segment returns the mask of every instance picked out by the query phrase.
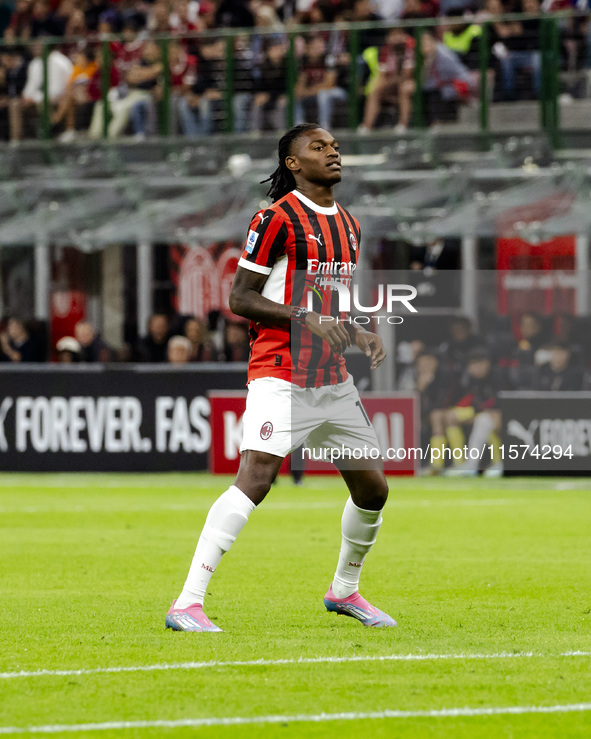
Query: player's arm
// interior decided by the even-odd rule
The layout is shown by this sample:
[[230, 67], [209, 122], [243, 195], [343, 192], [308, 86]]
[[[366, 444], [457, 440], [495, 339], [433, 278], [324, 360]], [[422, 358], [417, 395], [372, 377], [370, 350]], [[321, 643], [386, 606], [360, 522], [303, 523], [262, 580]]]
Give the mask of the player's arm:
[[322, 321], [320, 315], [312, 310], [308, 312], [298, 306], [285, 305], [273, 301], [261, 295], [268, 276], [239, 266], [230, 292], [229, 301], [230, 309], [237, 315], [266, 325], [287, 326], [293, 321], [301, 322], [312, 332], [328, 342], [332, 350], [337, 353], [341, 353], [352, 343], [349, 334], [341, 324], [334, 321]]
[[370, 369], [373, 370], [380, 366], [386, 358], [386, 352], [381, 337], [373, 332], [369, 332], [361, 326], [352, 323], [347, 325], [347, 331], [349, 332], [352, 342], [367, 356], [371, 359], [371, 364]]

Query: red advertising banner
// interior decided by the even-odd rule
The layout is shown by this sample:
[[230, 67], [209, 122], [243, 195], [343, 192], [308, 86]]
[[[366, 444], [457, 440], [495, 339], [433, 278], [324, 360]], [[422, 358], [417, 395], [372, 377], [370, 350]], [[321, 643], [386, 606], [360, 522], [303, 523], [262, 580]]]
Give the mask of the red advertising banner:
[[[418, 474], [421, 460], [419, 450], [419, 400], [414, 394], [393, 393], [389, 394], [367, 393], [362, 396], [364, 406], [378, 436], [383, 454], [391, 458], [385, 460], [385, 472], [391, 475], [409, 475]], [[211, 445], [209, 452], [209, 471], [218, 474], [236, 474], [239, 464], [239, 449], [242, 438], [242, 416], [245, 410], [246, 392], [223, 392], [213, 391], [208, 394], [210, 402]], [[305, 473], [310, 474], [333, 474], [337, 472], [332, 464], [313, 461], [306, 461]], [[289, 463], [287, 459], [281, 467], [281, 473], [289, 473]]]
[[549, 241], [538, 243], [530, 243], [518, 238], [498, 238], [496, 266], [498, 271], [498, 310], [501, 315], [515, 315], [530, 311], [534, 311], [544, 315], [555, 313], [575, 314], [576, 298], [575, 250], [575, 235], [556, 236]]

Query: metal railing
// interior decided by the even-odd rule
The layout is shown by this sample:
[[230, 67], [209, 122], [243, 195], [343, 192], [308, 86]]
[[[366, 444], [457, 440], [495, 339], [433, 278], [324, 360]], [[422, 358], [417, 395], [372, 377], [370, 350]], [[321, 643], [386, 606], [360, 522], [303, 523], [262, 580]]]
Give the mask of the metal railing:
[[[422, 34], [428, 31], [436, 32], [441, 26], [476, 25], [482, 27], [478, 40], [478, 129], [485, 137], [490, 131], [490, 79], [488, 73], [490, 66], [489, 29], [494, 23], [540, 19], [539, 49], [542, 69], [539, 102], [539, 124], [555, 147], [560, 144], [560, 123], [558, 102], [560, 61], [560, 24], [587, 15], [577, 11], [563, 11], [550, 14], [510, 14], [470, 20], [460, 17], [373, 23], [350, 23], [310, 26], [296, 26], [262, 32], [258, 29], [216, 29], [211, 31], [149, 36], [160, 45], [163, 72], [161, 81], [162, 93], [159, 103], [158, 131], [161, 136], [170, 136], [172, 87], [169, 60], [169, 46], [172, 41], [195, 42], [209, 38], [225, 38], [225, 60], [226, 82], [223, 94], [223, 132], [232, 133], [234, 126], [233, 106], [235, 74], [235, 41], [237, 37], [283, 35], [287, 44], [286, 82], [286, 125], [293, 125], [296, 107], [295, 90], [299, 66], [299, 61], [296, 49], [296, 39], [319, 33], [341, 32], [346, 35], [349, 64], [347, 124], [352, 130], [360, 124], [363, 94], [360, 64], [360, 34], [369, 30], [388, 30], [394, 27], [406, 28], [415, 38], [414, 80], [415, 88], [412, 110], [412, 126], [418, 129], [426, 128], [426, 117], [422, 91], [424, 64], [421, 42]], [[110, 48], [112, 42], [124, 40], [121, 35], [113, 34], [97, 38], [79, 37], [42, 38], [43, 97], [40, 109], [42, 139], [51, 139], [51, 106], [48, 93], [48, 59], [52, 48], [82, 42], [99, 45], [102, 58], [101, 81], [102, 119], [102, 135], [106, 139], [111, 116], [109, 98], [112, 59]], [[34, 39], [9, 43], [25, 46], [40, 42]], [[8, 43], [0, 40], [0, 50]]]

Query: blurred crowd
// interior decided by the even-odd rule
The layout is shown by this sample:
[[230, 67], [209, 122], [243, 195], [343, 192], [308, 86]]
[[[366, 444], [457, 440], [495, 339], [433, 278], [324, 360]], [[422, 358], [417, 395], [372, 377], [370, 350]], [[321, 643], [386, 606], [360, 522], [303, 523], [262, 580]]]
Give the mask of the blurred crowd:
[[249, 339], [247, 323], [227, 321], [221, 318], [218, 312], [212, 312], [207, 321], [193, 316], [173, 316], [157, 313], [151, 316], [148, 323], [146, 336], [139, 339], [133, 346], [125, 345], [116, 349], [107, 344], [90, 321], [84, 320], [77, 323], [72, 336], [62, 336], [50, 350], [44, 325], [38, 321], [26, 322], [16, 317], [10, 317], [0, 322], [0, 363], [19, 363], [55, 361], [61, 363], [134, 362], [182, 364], [197, 362], [224, 362], [247, 361], [249, 354]]
[[[285, 31], [293, 24], [309, 25], [310, 31], [294, 39], [298, 68], [295, 86], [295, 122], [316, 118], [323, 127], [346, 126], [351, 68], [348, 33], [340, 22], [405, 21], [442, 16], [462, 21], [455, 25], [443, 24], [421, 36], [423, 108], [428, 122], [433, 125], [455, 119], [459, 106], [477, 97], [481, 22], [495, 15], [509, 12], [541, 14], [576, 6], [574, 0], [444, 0], [157, 0], [153, 2], [134, 0], [16, 0], [0, 52], [0, 136], [14, 141], [38, 135], [43, 97], [43, 42], [46, 37], [64, 37], [64, 43], [52, 46], [48, 59], [48, 93], [52, 134], [68, 141], [81, 134], [95, 139], [103, 134], [102, 86], [104, 61], [101, 40], [109, 34], [120, 34], [120, 40], [108, 44], [108, 136], [128, 134], [140, 138], [155, 134], [167, 114], [167, 130], [194, 138], [224, 129], [226, 117], [226, 41], [214, 35], [197, 39], [189, 34], [221, 28], [251, 28], [266, 35], [238, 35], [233, 45], [232, 130], [243, 133], [285, 127], [289, 45]], [[412, 28], [370, 29], [359, 32], [357, 56], [353, 63], [363, 104], [361, 133], [386, 124], [403, 130], [410, 124], [415, 88], [415, 43]], [[487, 37], [488, 75], [494, 99], [538, 98], [541, 87], [540, 19], [491, 23]], [[590, 25], [584, 16], [561, 21], [561, 66], [568, 71], [591, 67]], [[154, 41], [154, 34], [171, 36], [166, 71], [162, 45]], [[165, 76], [170, 82], [170, 105], [164, 103]], [[314, 31], [317, 24], [334, 24], [331, 31]]]
[[[435, 346], [427, 346], [421, 339], [399, 343], [397, 359], [397, 389], [401, 391], [416, 391], [420, 396], [422, 448], [459, 450], [465, 447], [481, 450], [486, 446], [488, 470], [492, 475], [503, 470], [499, 453], [501, 421], [498, 395], [500, 391], [514, 390], [543, 391], [591, 391], [591, 353], [588, 340], [588, 323], [571, 315], [543, 316], [533, 312], [525, 312], [517, 320], [501, 319], [493, 332], [475, 333], [470, 318], [460, 316], [450, 320], [447, 339]], [[443, 472], [447, 466], [448, 474], [476, 474], [482, 460], [458, 455], [454, 464], [443, 454], [428, 468], [431, 473]]]

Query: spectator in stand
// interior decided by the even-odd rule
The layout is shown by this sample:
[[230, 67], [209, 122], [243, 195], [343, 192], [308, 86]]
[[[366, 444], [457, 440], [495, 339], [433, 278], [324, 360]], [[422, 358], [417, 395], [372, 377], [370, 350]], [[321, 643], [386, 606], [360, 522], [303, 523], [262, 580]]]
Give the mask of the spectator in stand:
[[174, 34], [182, 37], [186, 33], [190, 33], [199, 31], [198, 11], [199, 5], [189, 0], [173, 0], [173, 11], [169, 18], [170, 27]]
[[253, 132], [265, 130], [269, 127], [273, 130], [280, 130], [285, 127], [285, 116], [287, 99], [285, 82], [287, 70], [287, 44], [282, 37], [271, 37], [267, 39], [264, 59], [260, 69], [260, 75], [256, 81], [251, 124]]
[[[495, 476], [501, 473], [500, 460], [500, 440], [498, 436], [501, 426], [501, 417], [497, 405], [497, 396], [501, 387], [493, 369], [491, 360], [485, 348], [481, 347], [472, 350], [468, 358], [467, 365], [458, 385], [452, 407], [444, 410], [434, 410], [431, 414], [432, 432], [431, 446], [433, 450], [440, 450], [440, 457], [434, 460], [433, 471], [441, 471], [444, 466], [444, 451], [446, 444], [451, 448], [454, 463], [450, 474], [477, 475], [482, 450], [485, 446], [492, 445], [494, 450], [491, 456], [493, 464], [490, 474]], [[467, 426], [471, 430], [467, 446], [471, 450], [477, 450], [475, 455], [469, 453], [466, 458], [461, 450], [466, 446], [464, 430]]]
[[47, 36], [55, 37], [64, 35], [66, 23], [65, 18], [53, 12], [49, 0], [34, 0], [32, 7], [31, 34], [32, 38]]
[[[258, 71], [264, 56], [264, 50], [270, 40], [275, 39], [285, 40], [283, 33], [283, 27], [277, 14], [271, 6], [267, 5], [260, 5], [253, 7], [255, 14], [255, 29], [262, 33], [250, 36], [250, 49], [254, 57], [254, 61]], [[274, 31], [277, 33], [263, 35], [263, 31]]]
[[[175, 133], [177, 129], [178, 108], [180, 101], [190, 90], [197, 80], [197, 60], [195, 56], [188, 53], [181, 39], [171, 41], [169, 48], [170, 79], [171, 91], [170, 111], [171, 119], [169, 129], [171, 132]], [[162, 92], [162, 88], [160, 85], [156, 91], [156, 97], [160, 99]]]
[[149, 320], [148, 327], [148, 335], [140, 340], [137, 347], [137, 353], [139, 361], [153, 363], [159, 363], [167, 361], [167, 347], [169, 336], [169, 322], [168, 317], [164, 314], [153, 314]]
[[[499, 60], [502, 74], [502, 81], [504, 96], [506, 100], [514, 100], [518, 97], [524, 97], [523, 92], [518, 96], [516, 88], [516, 78], [515, 73], [519, 70], [530, 70], [532, 77], [532, 85], [535, 98], [539, 97], [541, 88], [541, 57], [539, 36], [540, 30], [540, 19], [534, 18], [504, 25], [511, 27], [511, 32], [493, 45], [493, 52]], [[540, 10], [539, 0], [523, 0], [520, 11], [524, 13], [539, 14]]]
[[449, 339], [441, 344], [438, 349], [443, 368], [451, 372], [459, 372], [463, 371], [467, 364], [468, 358], [471, 352], [477, 348], [483, 346], [482, 340], [473, 333], [471, 321], [466, 317], [461, 316], [453, 318], [449, 326]]
[[457, 113], [457, 106], [459, 102], [466, 101], [476, 88], [476, 79], [459, 59], [457, 54], [440, 42], [429, 32], [423, 31], [421, 41], [424, 60], [423, 73], [423, 91], [427, 120], [431, 126], [435, 126], [442, 122], [455, 120]]
[[60, 363], [68, 364], [73, 363], [77, 363], [81, 361], [81, 347], [78, 341], [73, 337], [67, 336], [62, 338], [56, 343], [57, 361]]
[[223, 111], [223, 94], [225, 86], [225, 39], [205, 39], [201, 42], [197, 70], [197, 80], [190, 90], [179, 102], [178, 110], [183, 132], [187, 137], [195, 137], [213, 133]]
[[84, 10], [87, 27], [91, 32], [96, 32], [98, 29], [100, 16], [109, 11], [111, 3], [106, 0], [87, 0], [85, 10]]
[[170, 364], [181, 365], [189, 363], [190, 359], [192, 346], [190, 341], [184, 336], [174, 335], [176, 336], [171, 337], [167, 345], [167, 360]]
[[249, 36], [239, 36], [235, 39], [234, 54], [234, 82], [232, 103], [233, 113], [233, 125], [235, 133], [247, 133], [251, 128], [252, 120], [249, 114], [252, 107], [253, 93], [255, 85], [255, 77], [259, 71], [255, 66], [254, 52], [251, 47]]
[[215, 26], [219, 28], [251, 28], [254, 24], [254, 18], [249, 6], [249, 0], [222, 0], [217, 3], [217, 9], [215, 13]]
[[[375, 12], [372, 0], [354, 0], [350, 13], [347, 19], [353, 22], [361, 22], [365, 23], [378, 22], [384, 20], [379, 14]], [[359, 50], [361, 54], [368, 48], [373, 47], [382, 47], [387, 31], [381, 28], [370, 28], [360, 31], [359, 36]]]
[[301, 124], [307, 119], [305, 108], [311, 104], [317, 104], [319, 127], [329, 130], [332, 126], [332, 116], [335, 104], [339, 100], [347, 100], [347, 90], [337, 86], [337, 71], [333, 58], [326, 55], [325, 42], [321, 36], [315, 35], [308, 39], [306, 46], [306, 51], [295, 88], [296, 108], [295, 112], [296, 124]]
[[431, 422], [431, 415], [435, 412], [450, 407], [454, 386], [454, 378], [440, 368], [440, 361], [435, 351], [425, 350], [417, 355], [414, 362], [414, 383], [412, 390], [420, 394], [421, 434], [421, 445], [423, 449], [427, 448], [432, 435]]
[[[409, 124], [412, 106], [412, 96], [415, 88], [413, 80], [415, 40], [406, 33], [405, 29], [396, 27], [387, 32], [385, 45], [375, 55], [374, 61], [377, 68], [377, 75], [366, 89], [366, 97], [363, 122], [359, 129], [359, 133], [367, 133], [375, 127], [383, 103], [388, 99], [394, 99], [398, 105], [398, 123], [395, 130], [399, 133], [405, 132]], [[371, 70], [369, 49], [364, 56]]]
[[[479, 45], [478, 40], [482, 33], [482, 26], [477, 23], [472, 23], [467, 19], [465, 23], [461, 24], [451, 24], [443, 26], [442, 38], [443, 42], [446, 46], [457, 54], [461, 61], [468, 69], [473, 70], [479, 69], [480, 60], [479, 55]], [[447, 17], [454, 18], [462, 17], [464, 13], [463, 9], [458, 8], [450, 10], [447, 14]]]
[[[157, 85], [158, 79], [162, 72], [162, 64], [160, 60], [160, 47], [153, 41], [147, 41], [143, 47], [141, 60], [128, 69], [126, 79], [129, 87], [124, 97], [110, 96], [110, 104], [111, 118], [108, 128], [108, 138], [115, 138], [122, 134], [126, 127], [136, 104], [140, 103], [134, 114], [134, 123], [135, 133], [144, 138], [150, 126], [155, 129], [155, 114], [152, 91]], [[103, 118], [102, 103], [99, 99], [94, 108], [89, 134], [93, 138], [99, 138], [102, 134]], [[152, 115], [152, 123], [148, 120]]]
[[[86, 20], [84, 14], [80, 9], [72, 8], [70, 13], [67, 17], [66, 27], [64, 35], [67, 39], [76, 37], [88, 39], [90, 35], [86, 24]], [[64, 43], [60, 45], [60, 49], [67, 57], [73, 61], [82, 44], [88, 43], [85, 41], [81, 41], [77, 39], [76, 41], [70, 41], [64, 40]]]
[[[26, 83], [22, 93], [22, 110], [24, 118], [33, 118], [37, 116], [38, 108], [43, 103], [43, 64], [42, 60], [43, 44], [38, 42], [31, 46], [33, 57], [28, 67]], [[63, 54], [55, 48], [52, 48], [48, 56], [47, 68], [48, 84], [48, 97], [51, 106], [56, 106], [65, 92], [73, 70], [72, 62]], [[22, 127], [20, 119], [16, 126]]]
[[416, 339], [409, 341], [402, 341], [397, 345], [396, 361], [396, 390], [403, 392], [409, 392], [415, 390], [416, 370], [415, 362], [418, 356], [425, 351], [425, 344], [422, 340]]
[[6, 133], [2, 138], [8, 138], [12, 141], [19, 141], [22, 137], [22, 127], [21, 96], [25, 86], [27, 77], [27, 63], [20, 47], [14, 46], [6, 46], [0, 49], [0, 119], [3, 123], [3, 127]]
[[534, 388], [525, 388], [543, 391], [579, 391], [583, 389], [584, 371], [582, 366], [573, 363], [571, 347], [566, 342], [559, 340], [554, 340], [545, 346], [550, 355], [549, 361], [537, 369], [534, 379]]
[[147, 30], [152, 34], [167, 34], [172, 30], [170, 20], [170, 5], [168, 0], [156, 0], [150, 7], [147, 22]]
[[80, 346], [80, 355], [81, 361], [89, 363], [102, 363], [109, 362], [111, 358], [111, 351], [100, 335], [95, 330], [92, 324], [88, 321], [79, 321], [75, 327], [75, 338], [78, 342]]
[[[510, 64], [506, 63], [513, 40], [519, 38], [522, 33], [522, 25], [517, 21], [498, 21], [488, 25], [488, 39], [491, 55], [492, 67], [495, 73], [495, 99], [507, 99], [505, 75], [508, 69], [511, 78]], [[483, 21], [491, 16], [497, 16], [508, 12], [500, 0], [485, 0], [484, 11], [481, 16]]]
[[229, 362], [236, 361], [248, 362], [250, 351], [250, 345], [247, 324], [236, 322], [226, 322], [224, 329], [224, 348], [223, 352], [225, 360]]
[[32, 4], [31, 0], [16, 0], [13, 13], [12, 13], [8, 27], [4, 30], [4, 39], [7, 41], [13, 41], [17, 39], [25, 41], [31, 37], [32, 9]]
[[436, 0], [438, 7], [437, 15], [444, 18], [456, 15], [465, 15], [467, 16], [480, 9], [480, 0]]
[[[78, 104], [78, 109], [85, 107], [89, 116], [92, 115], [88, 134], [92, 138], [98, 138], [102, 135], [103, 127], [102, 82], [102, 67], [103, 57], [100, 50], [96, 57], [96, 64], [97, 68], [89, 82], [87, 89], [88, 102]], [[110, 81], [108, 95], [108, 100], [116, 100], [118, 95], [119, 75], [116, 65], [112, 64], [110, 70]]]
[[386, 21], [393, 21], [400, 18], [404, 10], [404, 0], [375, 0], [374, 5], [379, 15]]
[[190, 361], [195, 362], [207, 362], [218, 361], [217, 353], [214, 343], [208, 338], [207, 326], [201, 319], [195, 318], [190, 318], [185, 322], [184, 329], [184, 335], [191, 343]]
[[66, 89], [57, 106], [56, 110], [51, 117], [51, 124], [56, 126], [65, 121], [65, 130], [59, 137], [61, 141], [72, 141], [75, 135], [76, 123], [76, 112], [79, 105], [89, 102], [88, 86], [98, 67], [94, 59], [94, 51], [89, 45], [85, 44], [78, 48], [74, 57], [74, 64], [72, 73]]
[[8, 320], [6, 330], [0, 333], [0, 351], [3, 355], [4, 361], [9, 361], [14, 363], [29, 362], [33, 362], [37, 360], [37, 352], [35, 343], [23, 321], [17, 318], [13, 317]]
[[401, 16], [401, 20], [407, 20], [433, 18], [444, 14], [439, 12], [439, 4], [438, 0], [405, 0], [404, 9]]
[[213, 30], [216, 26], [216, 7], [213, 2], [209, 2], [208, 0], [199, 1], [198, 23], [200, 31]]
[[125, 80], [129, 70], [141, 60], [146, 39], [139, 32], [141, 25], [136, 17], [131, 17], [124, 22], [121, 34], [122, 36], [122, 41], [111, 42], [110, 47], [113, 58], [113, 62], [116, 67], [121, 80]]
[[78, 8], [74, 8], [67, 19], [65, 30], [65, 37], [88, 36], [89, 34], [85, 16], [82, 10]]
[[124, 100], [131, 97], [134, 101], [131, 107], [130, 114], [136, 138], [144, 138], [149, 134], [153, 136], [156, 132], [156, 108], [155, 101], [158, 96], [158, 84], [162, 77], [163, 67], [161, 60], [161, 51], [159, 45], [152, 41], [148, 41], [144, 48], [143, 53], [138, 65], [130, 69], [127, 75], [127, 81], [130, 86], [130, 91]]
[[519, 320], [518, 333], [518, 339], [516, 344], [513, 349], [513, 358], [521, 365], [533, 365], [535, 360], [535, 355], [537, 351], [545, 342], [546, 337], [540, 316], [533, 312], [527, 312], [522, 314]]

